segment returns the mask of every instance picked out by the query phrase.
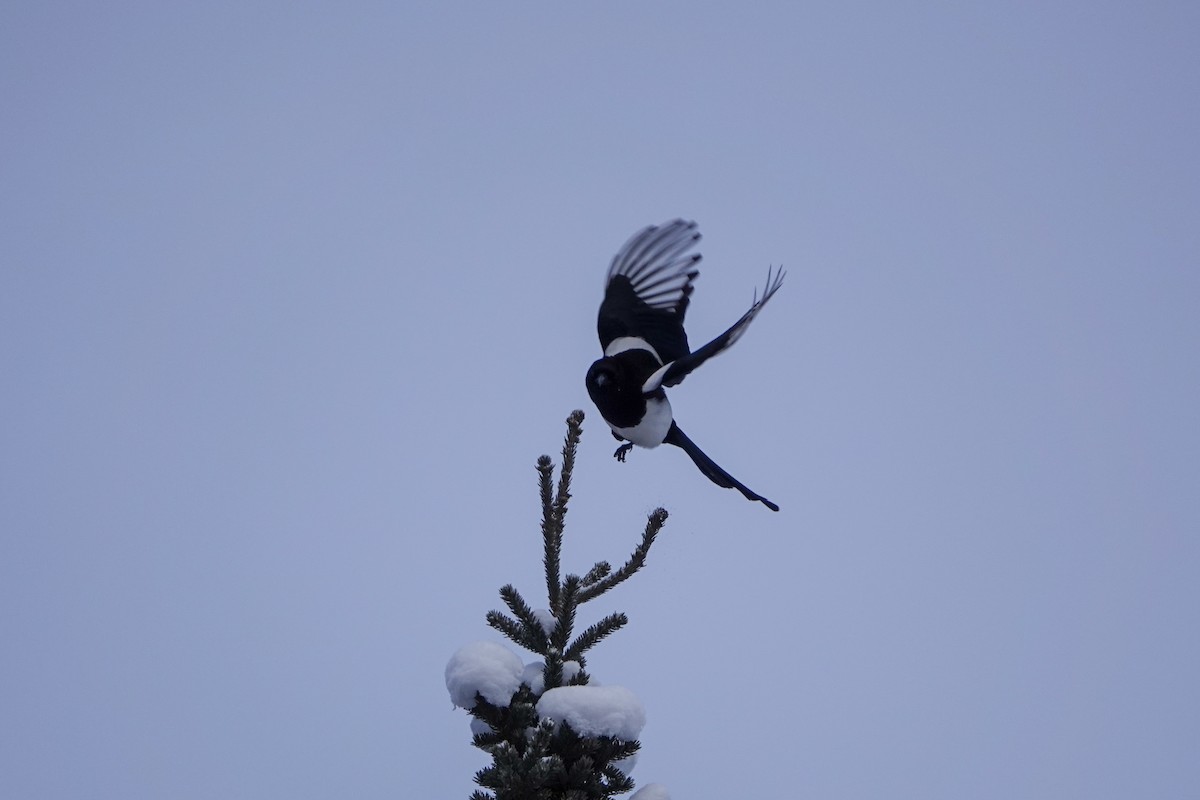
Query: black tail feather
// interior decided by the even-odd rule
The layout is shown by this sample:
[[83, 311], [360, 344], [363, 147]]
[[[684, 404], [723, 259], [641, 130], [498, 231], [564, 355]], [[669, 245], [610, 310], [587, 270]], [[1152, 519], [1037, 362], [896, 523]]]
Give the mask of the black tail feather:
[[754, 492], [731, 476], [710, 458], [693, 442], [683, 432], [673, 421], [664, 442], [679, 447], [685, 451], [704, 475], [717, 485], [726, 488], [737, 488], [748, 500], [761, 502], [773, 511], [779, 511], [778, 505]]

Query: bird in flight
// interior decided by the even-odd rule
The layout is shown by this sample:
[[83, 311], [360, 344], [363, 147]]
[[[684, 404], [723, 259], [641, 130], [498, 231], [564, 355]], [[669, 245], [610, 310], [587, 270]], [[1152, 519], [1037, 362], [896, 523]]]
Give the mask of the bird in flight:
[[664, 387], [675, 386], [702, 363], [733, 345], [780, 287], [785, 273], [768, 269], [767, 284], [760, 299], [756, 290], [752, 306], [737, 322], [703, 347], [691, 351], [683, 323], [702, 255], [688, 253], [701, 237], [695, 223], [678, 219], [659, 226], [650, 226], [635, 234], [614, 257], [607, 275], [605, 295], [598, 313], [598, 334], [604, 355], [590, 366], [585, 380], [588, 393], [621, 445], [613, 455], [622, 463], [634, 444], [651, 449], [665, 442], [683, 449], [704, 475], [720, 487], [737, 489], [747, 498], [778, 512], [778, 506], [740, 483], [705, 454], [676, 424]]

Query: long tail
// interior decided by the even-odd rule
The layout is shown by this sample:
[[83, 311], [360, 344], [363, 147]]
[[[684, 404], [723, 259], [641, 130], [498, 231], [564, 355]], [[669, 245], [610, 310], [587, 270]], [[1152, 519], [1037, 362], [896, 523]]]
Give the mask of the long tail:
[[726, 488], [736, 488], [749, 500], [761, 502], [773, 511], [779, 511], [779, 506], [754, 492], [731, 476], [703, 452], [673, 421], [663, 442], [679, 447], [684, 450], [704, 475], [717, 485]]

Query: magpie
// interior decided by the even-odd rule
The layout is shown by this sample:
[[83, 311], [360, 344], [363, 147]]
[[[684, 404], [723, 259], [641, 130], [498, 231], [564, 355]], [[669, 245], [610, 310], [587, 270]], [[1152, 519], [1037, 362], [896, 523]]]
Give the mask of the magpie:
[[676, 386], [699, 365], [734, 344], [781, 285], [785, 272], [768, 270], [766, 287], [760, 299], [756, 288], [752, 306], [734, 325], [698, 350], [690, 350], [683, 323], [702, 255], [688, 253], [701, 238], [696, 223], [677, 219], [661, 226], [649, 226], [631, 237], [613, 259], [607, 274], [605, 295], [599, 309], [597, 328], [604, 356], [593, 363], [586, 374], [587, 391], [617, 440], [623, 443], [613, 455], [621, 463], [635, 444], [649, 449], [665, 443], [680, 447], [709, 479], [720, 487], [738, 489], [745, 497], [778, 512], [778, 505], [747, 488], [709, 458], [676, 424], [664, 387]]

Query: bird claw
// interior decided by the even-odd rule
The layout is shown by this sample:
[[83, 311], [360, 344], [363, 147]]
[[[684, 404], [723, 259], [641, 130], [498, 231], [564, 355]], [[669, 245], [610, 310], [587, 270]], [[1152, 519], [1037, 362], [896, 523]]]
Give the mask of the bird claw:
[[624, 463], [627, 455], [633, 446], [633, 442], [628, 442], [618, 447], [614, 454], [614, 456], [618, 462]]

